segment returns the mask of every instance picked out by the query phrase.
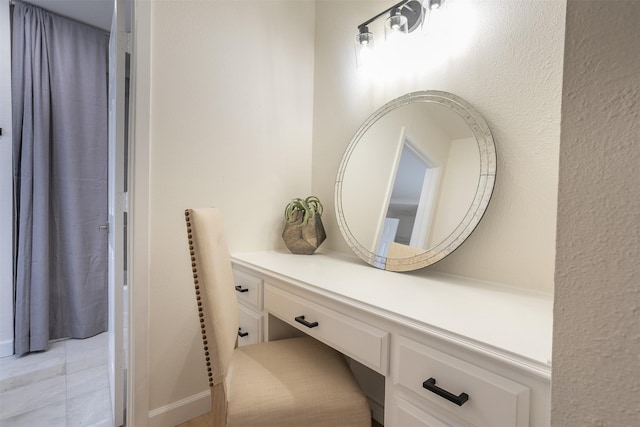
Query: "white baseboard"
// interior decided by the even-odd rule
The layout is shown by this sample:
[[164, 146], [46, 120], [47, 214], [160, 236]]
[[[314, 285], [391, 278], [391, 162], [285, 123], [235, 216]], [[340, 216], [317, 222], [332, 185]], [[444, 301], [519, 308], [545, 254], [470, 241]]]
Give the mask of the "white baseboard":
[[149, 422], [148, 427], [174, 427], [191, 419], [202, 415], [210, 411], [211, 402], [209, 389], [186, 398], [152, 410], [148, 413]]
[[11, 340], [6, 340], [0, 341], [0, 357], [4, 357], [13, 355], [14, 353], [14, 343], [13, 339], [9, 339]]

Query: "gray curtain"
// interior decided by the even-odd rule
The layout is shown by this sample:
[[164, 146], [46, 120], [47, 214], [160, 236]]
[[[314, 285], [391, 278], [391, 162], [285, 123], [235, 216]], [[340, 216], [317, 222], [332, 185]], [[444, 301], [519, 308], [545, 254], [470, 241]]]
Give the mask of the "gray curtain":
[[16, 2], [13, 17], [12, 72], [13, 131], [16, 237], [15, 328], [15, 354], [47, 349], [49, 340], [63, 337], [84, 338], [106, 331], [108, 318], [107, 251], [107, 233], [98, 227], [107, 222], [107, 170], [108, 136], [107, 69], [107, 40], [105, 32], [61, 17], [29, 4]]

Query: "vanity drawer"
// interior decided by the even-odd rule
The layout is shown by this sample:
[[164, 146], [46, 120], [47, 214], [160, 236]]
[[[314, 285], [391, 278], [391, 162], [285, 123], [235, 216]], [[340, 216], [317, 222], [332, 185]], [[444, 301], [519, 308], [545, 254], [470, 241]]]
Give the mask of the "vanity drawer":
[[265, 309], [276, 316], [309, 335], [325, 343], [346, 355], [380, 373], [386, 375], [388, 368], [388, 332], [378, 329], [360, 321], [310, 301], [291, 294], [267, 283], [265, 287]]
[[[447, 410], [447, 412], [465, 420], [478, 427], [529, 427], [530, 393], [529, 388], [471, 364], [467, 362], [401, 336], [397, 340], [396, 369], [394, 383]], [[464, 400], [462, 393], [468, 394], [468, 400], [460, 406], [444, 397], [448, 393], [448, 398]], [[425, 385], [434, 391], [428, 390], [423, 383], [430, 379], [434, 379], [435, 383]]]
[[262, 311], [262, 300], [261, 296], [262, 290], [262, 279], [234, 269], [233, 273], [234, 275], [234, 285], [236, 290], [236, 294], [239, 302], [253, 308], [258, 311]]
[[241, 305], [239, 307], [239, 323], [238, 346], [254, 344], [262, 342], [261, 336], [262, 328], [262, 316]]
[[396, 419], [394, 425], [404, 427], [450, 427], [451, 424], [442, 421], [430, 414], [419, 409], [415, 406], [400, 398], [397, 399]]

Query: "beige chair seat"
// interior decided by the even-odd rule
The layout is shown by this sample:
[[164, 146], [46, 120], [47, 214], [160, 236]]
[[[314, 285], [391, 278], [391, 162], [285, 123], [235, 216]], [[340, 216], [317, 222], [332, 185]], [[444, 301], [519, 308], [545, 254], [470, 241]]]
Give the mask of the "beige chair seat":
[[304, 337], [247, 346], [236, 349], [231, 363], [227, 380], [228, 401], [227, 425], [231, 427], [263, 426], [284, 427], [326, 427], [370, 425], [371, 416], [368, 404], [342, 355], [312, 338]]

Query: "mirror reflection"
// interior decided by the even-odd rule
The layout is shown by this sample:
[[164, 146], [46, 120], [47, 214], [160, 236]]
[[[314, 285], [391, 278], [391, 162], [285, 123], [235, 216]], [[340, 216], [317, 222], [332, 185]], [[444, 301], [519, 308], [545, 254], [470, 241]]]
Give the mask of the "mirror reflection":
[[[336, 189], [336, 203], [339, 224], [345, 238], [355, 252], [369, 263], [379, 268], [401, 271], [422, 267], [441, 259], [454, 249], [451, 244], [472, 231], [486, 207], [487, 176], [495, 176], [495, 151], [490, 133], [481, 117], [459, 98], [443, 92], [418, 92], [395, 100], [378, 110], [360, 129], [347, 149], [339, 173]], [[482, 199], [486, 198], [485, 206], [480, 206]], [[491, 189], [494, 179], [489, 179]]]

